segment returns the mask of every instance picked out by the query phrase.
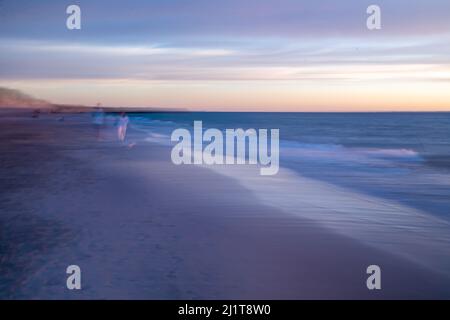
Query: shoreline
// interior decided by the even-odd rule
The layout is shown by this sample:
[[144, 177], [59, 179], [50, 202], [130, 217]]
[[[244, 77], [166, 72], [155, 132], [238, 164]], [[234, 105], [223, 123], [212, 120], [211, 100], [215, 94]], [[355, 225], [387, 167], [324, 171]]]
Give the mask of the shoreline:
[[[2, 257], [0, 277], [2, 299], [308, 299], [450, 298], [449, 285], [442, 277], [402, 259], [364, 245], [357, 241], [335, 233], [308, 219], [290, 216], [280, 209], [264, 204], [248, 189], [231, 179], [205, 168], [190, 166], [174, 166], [170, 161], [170, 148], [142, 142], [130, 149], [111, 142], [98, 142], [92, 137], [89, 119], [82, 121], [77, 117], [59, 123], [52, 115], [47, 118], [13, 120], [0, 119], [3, 128], [8, 128], [8, 134], [2, 138], [1, 169], [2, 186], [0, 227], [8, 232], [1, 232]], [[367, 290], [365, 268], [375, 260], [383, 269], [383, 290], [376, 292]], [[65, 288], [65, 268], [70, 264], [79, 264], [83, 275], [81, 292], [72, 292]]]

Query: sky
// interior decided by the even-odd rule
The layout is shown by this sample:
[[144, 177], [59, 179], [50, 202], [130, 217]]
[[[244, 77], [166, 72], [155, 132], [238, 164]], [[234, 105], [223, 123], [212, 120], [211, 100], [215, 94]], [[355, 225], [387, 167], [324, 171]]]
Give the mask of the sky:
[[[83, 0], [79, 1], [53, 0], [0, 0], [0, 86], [22, 90], [37, 97], [57, 103], [94, 105], [100, 101], [104, 106], [181, 108], [191, 110], [244, 111], [450, 111], [450, 1], [446, 0], [314, 0], [133, 0], [123, 1]], [[68, 30], [66, 26], [66, 7], [76, 3], [81, 9], [81, 30]], [[370, 30], [366, 27], [367, 7], [376, 3], [381, 9], [381, 30]]]

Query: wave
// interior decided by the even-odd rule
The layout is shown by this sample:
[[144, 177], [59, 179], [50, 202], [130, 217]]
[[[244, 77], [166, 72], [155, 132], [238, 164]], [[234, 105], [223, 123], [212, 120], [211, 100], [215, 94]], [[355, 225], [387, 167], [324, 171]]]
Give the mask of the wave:
[[355, 164], [373, 166], [391, 166], [392, 162], [413, 163], [420, 163], [424, 161], [423, 157], [415, 150], [401, 148], [397, 149], [387, 148], [370, 148], [350, 147], [334, 144], [308, 144], [291, 141], [280, 142], [282, 156], [284, 160], [301, 160], [314, 162], [318, 164], [322, 163], [331, 164], [340, 164], [344, 165]]

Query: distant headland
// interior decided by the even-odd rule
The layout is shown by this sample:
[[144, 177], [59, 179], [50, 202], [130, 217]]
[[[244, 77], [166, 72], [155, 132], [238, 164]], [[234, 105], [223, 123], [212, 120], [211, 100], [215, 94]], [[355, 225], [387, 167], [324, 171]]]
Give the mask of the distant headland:
[[[96, 106], [57, 104], [45, 100], [36, 98], [19, 90], [4, 87], [0, 87], [0, 108], [11, 109], [29, 109], [38, 110], [44, 112], [50, 112], [54, 113], [65, 112], [91, 112]], [[169, 109], [153, 107], [137, 107], [133, 108], [128, 107], [126, 108], [101, 106], [107, 112], [120, 112], [124, 111], [132, 113], [135, 112], [181, 112], [187, 110], [179, 109]]]

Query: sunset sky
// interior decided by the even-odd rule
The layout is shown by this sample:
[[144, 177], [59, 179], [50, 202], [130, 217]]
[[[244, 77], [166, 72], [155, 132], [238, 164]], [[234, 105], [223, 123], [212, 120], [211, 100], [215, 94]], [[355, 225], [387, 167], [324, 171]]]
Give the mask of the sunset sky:
[[[201, 110], [336, 111], [433, 110], [450, 110], [450, 0], [390, 0], [376, 1], [354, 0], [341, 1], [331, 0], [306, 1], [300, 0], [132, 0], [126, 1], [100, 0], [62, 1], [0, 0], [0, 86], [22, 90], [35, 96], [58, 103], [94, 105], [97, 101], [109, 106], [124, 106], [171, 107]], [[371, 31], [366, 28], [366, 8], [371, 4], [380, 5], [382, 12], [382, 29]], [[66, 6], [78, 3], [82, 12], [82, 30], [66, 29]]]

